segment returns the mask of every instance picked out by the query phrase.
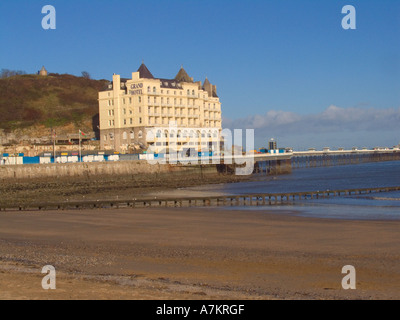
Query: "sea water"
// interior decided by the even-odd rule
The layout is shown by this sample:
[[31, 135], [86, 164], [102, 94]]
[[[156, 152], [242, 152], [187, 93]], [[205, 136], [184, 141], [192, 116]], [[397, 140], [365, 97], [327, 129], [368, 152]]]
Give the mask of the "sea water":
[[[400, 186], [400, 160], [391, 162], [379, 162], [340, 166], [294, 169], [291, 174], [272, 176], [257, 176], [254, 181], [238, 183], [207, 186], [204, 190], [233, 195], [260, 193], [274, 193], [333, 190], [372, 188], [396, 186]], [[269, 209], [294, 213], [299, 216], [325, 218], [369, 220], [400, 220], [400, 191], [386, 192], [308, 200], [296, 200], [287, 204], [270, 207], [229, 207], [233, 209], [264, 210]]]

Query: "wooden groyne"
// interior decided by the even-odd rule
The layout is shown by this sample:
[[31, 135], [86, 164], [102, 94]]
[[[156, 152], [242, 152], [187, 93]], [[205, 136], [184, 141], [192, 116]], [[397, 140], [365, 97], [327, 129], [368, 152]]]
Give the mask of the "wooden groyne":
[[278, 193], [255, 194], [239, 195], [227, 195], [208, 197], [167, 198], [156, 198], [158, 197], [124, 200], [100, 200], [72, 202], [52, 203], [41, 203], [21, 205], [0, 205], [0, 211], [24, 211], [47, 210], [95, 209], [128, 208], [163, 207], [197, 207], [222, 206], [226, 207], [233, 206], [262, 206], [280, 204], [293, 202], [297, 200], [322, 199], [332, 197], [357, 195], [377, 193], [396, 191], [400, 191], [400, 186], [394, 187], [367, 188], [357, 189], [330, 190], [320, 191], [300, 192]]

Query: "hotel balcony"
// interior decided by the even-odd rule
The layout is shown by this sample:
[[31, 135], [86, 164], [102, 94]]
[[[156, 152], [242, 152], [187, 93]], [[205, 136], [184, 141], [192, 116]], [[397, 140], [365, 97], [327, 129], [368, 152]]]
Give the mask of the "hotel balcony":
[[145, 92], [149, 95], [159, 95], [162, 93], [150, 91]]
[[146, 105], [151, 106], [160, 106], [160, 103], [158, 102], [151, 101], [146, 103], [148, 104]]

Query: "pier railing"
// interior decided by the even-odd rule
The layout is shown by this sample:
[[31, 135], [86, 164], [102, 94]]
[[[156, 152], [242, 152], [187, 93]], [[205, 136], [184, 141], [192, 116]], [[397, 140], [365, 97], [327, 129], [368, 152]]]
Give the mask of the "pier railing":
[[301, 192], [269, 193], [263, 193], [240, 195], [225, 195], [206, 197], [159, 198], [158, 197], [138, 198], [123, 200], [100, 200], [52, 203], [37, 203], [16, 205], [18, 204], [0, 205], [0, 211], [24, 211], [47, 210], [95, 209], [126, 208], [166, 207], [198, 207], [223, 206], [227, 207], [232, 206], [263, 206], [280, 204], [293, 202], [297, 200], [322, 199], [332, 197], [358, 195], [387, 192], [396, 191], [400, 191], [400, 186], [392, 187], [366, 188]]

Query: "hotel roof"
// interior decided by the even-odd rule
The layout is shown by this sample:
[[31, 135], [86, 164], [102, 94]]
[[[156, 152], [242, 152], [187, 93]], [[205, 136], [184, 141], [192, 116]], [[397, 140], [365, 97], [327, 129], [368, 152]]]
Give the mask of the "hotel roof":
[[[194, 83], [193, 78], [190, 77], [182, 66], [181, 67], [178, 73], [174, 79], [169, 79], [155, 78], [144, 63], [142, 63], [137, 71], [139, 73], [139, 77], [145, 79], [150, 79], [159, 80], [162, 88], [177, 89], [182, 89], [181, 81], [182, 82]], [[126, 82], [130, 80], [129, 78], [121, 78], [121, 89], [126, 89]], [[106, 91], [112, 90], [113, 82], [109, 82], [104, 90]], [[211, 85], [208, 79], [206, 78], [202, 87], [200, 87], [204, 90], [206, 85]], [[210, 92], [213, 97], [218, 97], [214, 90]]]
[[154, 77], [150, 71], [148, 69], [144, 63], [142, 63], [138, 70], [140, 78], [153, 79], [154, 79]]
[[175, 78], [176, 81], [181, 82], [193, 82], [193, 78], [189, 77], [189, 76], [182, 66]]

